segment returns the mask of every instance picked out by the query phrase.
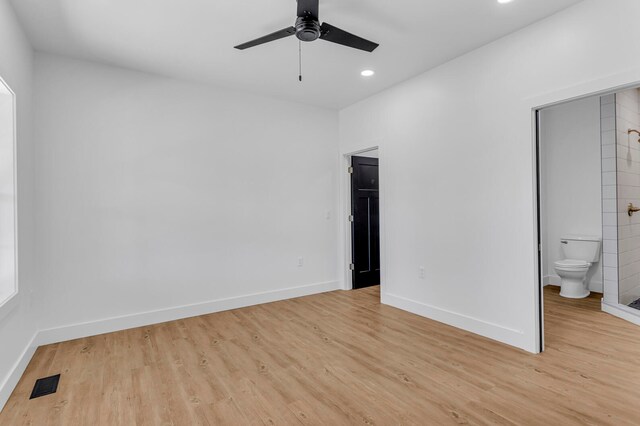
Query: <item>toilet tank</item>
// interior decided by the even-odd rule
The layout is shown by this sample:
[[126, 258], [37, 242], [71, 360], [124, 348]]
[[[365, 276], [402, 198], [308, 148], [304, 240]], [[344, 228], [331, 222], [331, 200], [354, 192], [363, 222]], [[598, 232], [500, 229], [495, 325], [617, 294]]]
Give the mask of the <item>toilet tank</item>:
[[561, 238], [561, 246], [565, 259], [582, 260], [592, 263], [600, 260], [601, 237], [596, 236], [578, 235], [567, 235]]

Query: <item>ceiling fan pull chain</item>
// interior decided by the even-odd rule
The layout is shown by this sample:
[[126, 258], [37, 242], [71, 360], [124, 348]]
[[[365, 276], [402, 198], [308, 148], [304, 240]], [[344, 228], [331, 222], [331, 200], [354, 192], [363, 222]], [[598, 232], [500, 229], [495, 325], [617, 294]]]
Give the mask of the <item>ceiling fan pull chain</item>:
[[302, 65], [301, 48], [301, 42], [299, 39], [299, 81], [302, 82]]

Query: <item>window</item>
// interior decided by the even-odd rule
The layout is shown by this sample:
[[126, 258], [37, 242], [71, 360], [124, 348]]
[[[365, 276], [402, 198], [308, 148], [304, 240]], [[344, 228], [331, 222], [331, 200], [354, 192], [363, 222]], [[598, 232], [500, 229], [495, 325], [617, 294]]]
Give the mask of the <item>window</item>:
[[17, 292], [16, 241], [16, 207], [15, 152], [15, 95], [0, 77], [0, 307], [10, 300]]

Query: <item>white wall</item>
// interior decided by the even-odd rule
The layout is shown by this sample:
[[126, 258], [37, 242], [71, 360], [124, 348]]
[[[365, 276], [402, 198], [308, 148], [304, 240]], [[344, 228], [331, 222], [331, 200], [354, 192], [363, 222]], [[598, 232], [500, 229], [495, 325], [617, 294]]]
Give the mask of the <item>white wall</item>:
[[[565, 235], [574, 234], [602, 236], [601, 144], [600, 117], [600, 97], [596, 96], [544, 109], [540, 115], [541, 129], [540, 138], [541, 160], [544, 167], [541, 179], [541, 217], [544, 216], [542, 251], [544, 257], [543, 272], [546, 284], [560, 285], [560, 279], [555, 270], [554, 263], [564, 258], [561, 248], [560, 240]], [[602, 293], [602, 261], [600, 260], [590, 270], [590, 290]]]
[[[302, 294], [338, 288], [336, 263], [337, 223], [338, 112], [212, 88], [96, 64], [37, 54], [36, 65], [37, 218], [42, 279], [41, 329], [62, 329], [45, 332], [44, 341], [51, 341]], [[303, 257], [303, 266], [298, 266], [298, 257]]]
[[19, 263], [18, 267], [19, 281], [19, 293], [7, 305], [0, 307], [0, 408], [3, 406], [21, 375], [34, 349], [31, 345], [36, 329], [35, 320], [32, 308], [32, 292], [35, 288], [34, 279], [35, 274], [34, 251], [33, 191], [33, 147], [31, 137], [31, 94], [33, 55], [32, 50], [16, 19], [12, 9], [5, 0], [0, 0], [0, 75], [17, 95], [17, 154], [19, 226], [18, 231]]
[[[637, 23], [640, 7], [638, 0], [587, 0], [567, 10], [343, 110], [340, 114], [341, 153], [347, 153], [370, 146], [379, 146], [384, 163], [381, 169], [381, 180], [384, 184], [383, 240], [386, 245], [383, 267], [385, 274], [382, 291], [384, 302], [532, 351], [537, 350], [536, 310], [537, 286], [535, 218], [534, 157], [532, 108], [640, 81], [640, 27]], [[427, 269], [426, 280], [419, 279], [418, 269], [422, 264]]]
[[640, 298], [640, 214], [636, 213], [632, 217], [628, 216], [627, 207], [630, 202], [640, 207], [640, 146], [637, 134], [628, 135], [628, 129], [640, 130], [640, 91], [633, 89], [620, 92], [616, 94], [616, 104], [617, 162], [618, 201], [617, 205], [618, 223], [619, 247], [618, 258], [619, 303], [627, 305]]

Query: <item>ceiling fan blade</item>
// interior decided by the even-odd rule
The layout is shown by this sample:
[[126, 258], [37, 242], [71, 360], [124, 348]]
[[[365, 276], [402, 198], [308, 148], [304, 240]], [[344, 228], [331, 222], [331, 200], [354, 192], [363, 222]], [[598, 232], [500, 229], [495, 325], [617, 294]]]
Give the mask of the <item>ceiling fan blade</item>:
[[236, 46], [234, 48], [242, 50], [259, 45], [270, 42], [293, 35], [294, 35], [296, 31], [294, 27], [289, 27], [284, 29], [283, 29], [262, 37], [256, 39]]
[[320, 38], [327, 41], [343, 45], [349, 47], [369, 52], [371, 52], [376, 49], [379, 45], [375, 43], [357, 36], [340, 29], [325, 22], [321, 26], [321, 33]]
[[297, 17], [306, 16], [310, 16], [317, 20], [319, 15], [319, 0], [297, 0], [298, 5], [297, 12]]

